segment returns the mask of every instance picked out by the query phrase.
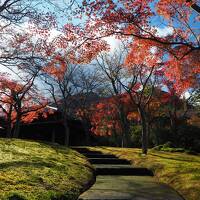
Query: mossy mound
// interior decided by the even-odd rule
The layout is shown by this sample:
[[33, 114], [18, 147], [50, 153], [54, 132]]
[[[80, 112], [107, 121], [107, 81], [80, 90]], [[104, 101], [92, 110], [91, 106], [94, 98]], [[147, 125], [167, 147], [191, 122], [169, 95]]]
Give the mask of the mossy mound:
[[79, 195], [93, 179], [93, 169], [84, 156], [81, 155], [77, 152], [63, 146], [46, 144], [38, 142], [34, 142], [14, 139], [0, 139], [0, 199], [3, 200], [57, 200], [61, 199], [66, 200], [76, 199]]

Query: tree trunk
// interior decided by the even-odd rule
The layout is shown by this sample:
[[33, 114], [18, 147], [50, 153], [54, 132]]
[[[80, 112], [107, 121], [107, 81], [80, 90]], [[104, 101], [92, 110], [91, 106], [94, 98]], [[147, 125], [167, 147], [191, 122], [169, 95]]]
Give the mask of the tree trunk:
[[122, 133], [121, 144], [121, 148], [124, 148], [126, 146], [125, 135], [122, 129]]
[[169, 112], [170, 118], [170, 128], [171, 130], [173, 143], [177, 145], [177, 137], [176, 139], [177, 135], [177, 122], [176, 111], [172, 112]]
[[6, 136], [7, 138], [11, 138], [12, 136], [12, 121], [11, 117], [12, 111], [13, 106], [11, 105], [10, 104], [9, 112], [7, 116], [7, 127]]
[[148, 134], [147, 125], [145, 121], [145, 119], [143, 119], [142, 122], [142, 152], [143, 154], [147, 154], [148, 148]]
[[148, 150], [148, 130], [149, 130], [146, 117], [145, 112], [140, 106], [138, 109], [138, 110], [140, 114], [142, 129], [142, 152], [143, 154], [147, 154]]
[[127, 124], [125, 123], [127, 122], [123, 122], [122, 127], [122, 136], [121, 147], [123, 148], [124, 147], [128, 147], [128, 138], [129, 128]]
[[68, 124], [67, 119], [68, 118], [64, 117], [64, 124], [65, 132], [64, 145], [68, 147], [69, 147], [69, 142], [70, 132]]
[[12, 131], [11, 122], [8, 122], [7, 127], [6, 136], [7, 138], [11, 138], [12, 136]]
[[128, 147], [128, 139], [129, 127], [127, 119], [125, 114], [124, 113], [123, 107], [120, 103], [119, 108], [119, 114], [122, 127], [122, 135], [121, 140], [122, 138], [121, 144], [122, 149], [124, 147]]
[[85, 136], [85, 141], [86, 145], [89, 145], [90, 143], [90, 135], [89, 126], [87, 120], [82, 119], [84, 120], [82, 120], [82, 125], [84, 130]]
[[151, 131], [149, 119], [150, 118], [146, 117], [147, 131], [147, 148], [149, 148], [149, 138], [151, 137], [150, 133], [151, 135]]
[[20, 124], [21, 116], [17, 116], [16, 122], [15, 123], [13, 137], [15, 138], [19, 138]]

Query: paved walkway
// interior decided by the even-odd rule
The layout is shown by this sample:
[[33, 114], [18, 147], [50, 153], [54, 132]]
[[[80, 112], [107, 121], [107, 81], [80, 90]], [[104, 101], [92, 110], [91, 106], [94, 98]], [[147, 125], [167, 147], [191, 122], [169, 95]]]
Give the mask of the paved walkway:
[[153, 176], [152, 172], [144, 168], [133, 168], [127, 160], [119, 159], [112, 155], [106, 155], [99, 152], [89, 151], [84, 148], [76, 148], [76, 150], [88, 157], [89, 161], [95, 166], [97, 175], [95, 184], [88, 190], [82, 194], [79, 198], [79, 200], [184, 200], [178, 195], [179, 194], [167, 185], [157, 183], [152, 176]]

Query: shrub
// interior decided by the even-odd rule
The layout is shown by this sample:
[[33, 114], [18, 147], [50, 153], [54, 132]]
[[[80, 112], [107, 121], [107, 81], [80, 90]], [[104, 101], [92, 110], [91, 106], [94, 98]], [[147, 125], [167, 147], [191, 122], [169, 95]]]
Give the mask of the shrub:
[[174, 147], [171, 141], [166, 142], [164, 145], [163, 143], [163, 148], [170, 148]]

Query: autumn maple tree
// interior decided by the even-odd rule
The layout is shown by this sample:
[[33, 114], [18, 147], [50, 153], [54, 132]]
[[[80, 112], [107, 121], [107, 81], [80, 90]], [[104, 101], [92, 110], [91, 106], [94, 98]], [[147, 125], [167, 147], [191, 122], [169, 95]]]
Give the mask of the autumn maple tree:
[[[144, 1], [136, 0], [134, 1], [84, 1], [83, 3], [87, 15], [89, 15], [87, 24], [91, 24], [91, 28], [103, 37], [105, 36], [114, 35], [117, 37], [129, 37], [133, 38], [132, 49], [138, 43], [145, 46], [149, 46], [161, 49], [165, 52], [166, 56], [165, 63], [169, 69], [168, 72], [168, 76], [172, 76], [176, 73], [178, 76], [172, 78], [179, 82], [191, 85], [191, 78], [194, 74], [199, 73], [199, 48], [200, 50], [199, 41], [199, 28], [195, 28], [199, 26], [199, 16], [190, 7], [187, 2], [197, 6], [196, 2], [190, 1], [167, 1], [163, 0], [157, 1]], [[159, 32], [160, 30], [167, 31], [163, 34]], [[182, 76], [185, 80], [181, 79]]]
[[113, 136], [116, 140], [116, 138], [120, 138], [120, 144], [118, 144], [122, 147], [127, 147], [129, 143], [129, 136], [130, 132], [129, 127], [131, 119], [132, 120], [136, 120], [135, 115], [133, 118], [133, 113], [137, 113], [137, 109], [132, 103], [129, 96], [125, 92], [124, 94], [116, 95], [111, 96], [113, 97], [102, 98], [98, 101], [100, 102], [95, 105], [93, 105], [93, 111], [90, 118], [91, 123], [92, 127], [91, 131], [97, 136], [109, 136], [107, 137]]
[[48, 60], [49, 49], [51, 49], [47, 43], [44, 35], [37, 39], [37, 40], [33, 38], [33, 33], [28, 31], [23, 33], [13, 33], [12, 37], [6, 39], [7, 46], [2, 47], [1, 56], [1, 63], [7, 70], [11, 72], [13, 77], [7, 74], [6, 75], [1, 75], [0, 86], [1, 84], [1, 110], [6, 119], [7, 123], [7, 137], [19, 137], [19, 131], [21, 122], [29, 123], [38, 117], [39, 113], [43, 112], [47, 104], [47, 102], [38, 91], [35, 82], [37, 78], [40, 73], [43, 66]]
[[[59, 26], [55, 16], [59, 13], [44, 12], [37, 8], [37, 3], [43, 4], [39, 1], [7, 0], [0, 3], [1, 37], [2, 41], [0, 55], [0, 63], [11, 70], [17, 76], [19, 71], [23, 74], [21, 81], [2, 78], [1, 82], [2, 100], [1, 109], [7, 117], [9, 124], [15, 123], [14, 135], [18, 136], [18, 121], [27, 121], [37, 115], [37, 109], [42, 110], [35, 103], [33, 96], [36, 92], [35, 85], [36, 78], [40, 75], [47, 85], [52, 101], [61, 112], [65, 133], [65, 144], [69, 145], [69, 126], [67, 120], [76, 113], [83, 122], [83, 126], [91, 121], [94, 133], [109, 135], [117, 130], [122, 134], [122, 143], [126, 146], [129, 130], [129, 120], [134, 118], [141, 122], [142, 128], [142, 141], [143, 153], [147, 154], [149, 129], [154, 104], [161, 105], [163, 101], [157, 104], [153, 96], [155, 87], [160, 90], [168, 88], [167, 93], [170, 97], [168, 103], [172, 102], [173, 96], [181, 98], [184, 93], [190, 89], [198, 91], [200, 66], [199, 11], [199, 2], [190, 0], [181, 1], [163, 0], [135, 0], [131, 1], [121, 0], [96, 0], [70, 1], [68, 6], [62, 9], [69, 9], [74, 17], [78, 17], [74, 21], [69, 18], [65, 25]], [[110, 36], [114, 37], [126, 43], [125, 53], [121, 57], [108, 53], [109, 46], [104, 38]], [[92, 95], [94, 89], [101, 81], [104, 85], [106, 93], [105, 100], [90, 108], [86, 102], [87, 96]], [[93, 66], [98, 65], [100, 73], [92, 78], [79, 73], [84, 65]], [[16, 25], [25, 22], [26, 31], [17, 30]], [[45, 2], [56, 6], [56, 2], [50, 0]], [[56, 30], [56, 36], [51, 36], [51, 30]], [[173, 89], [168, 87], [167, 83], [173, 84]], [[9, 133], [13, 125], [9, 125]], [[28, 111], [28, 106], [34, 110]], [[76, 96], [81, 97], [77, 102]], [[74, 11], [71, 9], [78, 5]], [[97, 73], [96, 67], [93, 74]], [[75, 104], [80, 106], [75, 108]]]
[[[105, 37], [113, 35], [119, 38], [126, 39], [133, 42], [129, 44], [129, 51], [126, 63], [130, 66], [139, 66], [143, 75], [152, 73], [151, 77], [155, 77], [154, 72], [155, 66], [158, 68], [159, 62], [162, 66], [164, 75], [171, 81], [175, 83], [176, 89], [183, 92], [192, 87], [198, 81], [199, 65], [200, 50], [199, 33], [198, 25], [199, 21], [198, 11], [199, 9], [198, 2], [188, 1], [168, 1], [164, 0], [154, 1], [140, 1], [142, 0], [126, 1], [122, 0], [116, 1], [88, 1], [83, 1], [83, 6], [85, 13], [88, 17], [86, 23], [100, 37]], [[143, 88], [139, 94], [139, 100], [135, 103], [142, 102], [143, 97], [141, 95], [145, 89], [144, 84], [146, 82], [139, 74], [139, 79], [144, 83], [139, 86], [137, 82], [131, 85], [135, 87], [137, 86]], [[129, 87], [124, 87], [131, 96], [135, 93], [130, 92], [130, 83]], [[140, 114], [142, 118], [144, 112], [139, 109]], [[145, 154], [146, 152], [146, 147], [142, 149]], [[156, 65], [155, 64], [155, 59], [159, 60]], [[152, 79], [147, 77], [147, 82]], [[162, 30], [167, 32], [161, 33]], [[142, 105], [137, 108], [143, 107]]]
[[76, 82], [76, 73], [78, 68], [80, 68], [80, 64], [88, 63], [97, 55], [99, 51], [106, 49], [106, 45], [104, 41], [92, 40], [94, 41], [85, 41], [84, 36], [89, 30], [84, 31], [86, 32], [81, 33], [78, 27], [73, 26], [68, 24], [64, 26], [65, 31], [71, 28], [70, 35], [68, 32], [63, 36], [56, 38], [54, 42], [59, 50], [60, 52], [55, 51], [51, 58], [47, 64], [43, 69], [43, 74], [42, 76], [48, 86], [48, 90], [51, 96], [56, 107], [60, 110], [62, 114], [63, 124], [65, 128], [65, 145], [69, 146], [69, 141], [70, 133], [69, 126], [67, 121], [69, 118], [71, 110], [71, 105], [75, 99], [73, 99], [73, 95], [75, 95], [79, 86], [77, 89], [78, 82]]
[[[131, 106], [129, 102], [125, 102], [126, 99], [125, 96], [123, 88], [120, 82], [120, 80], [124, 79], [126, 75], [126, 73], [123, 67], [124, 63], [125, 52], [127, 52], [121, 47], [122, 48], [118, 47], [120, 48], [113, 53], [114, 54], [105, 53], [105, 52], [100, 54], [96, 59], [96, 64], [97, 68], [96, 70], [100, 72], [101, 76], [101, 81], [105, 84], [106, 94], [110, 97], [108, 101], [107, 100], [108, 107], [110, 110], [107, 114], [106, 108], [104, 112], [101, 112], [106, 116], [110, 116], [112, 115], [109, 120], [111, 124], [111, 122], [116, 123], [116, 132], [120, 133], [122, 139], [121, 142], [121, 146], [124, 147], [128, 145], [129, 129], [129, 123], [127, 117], [127, 105]], [[112, 119], [113, 116], [116, 119]], [[110, 130], [110, 133], [114, 132]], [[106, 104], [104, 107], [107, 108]], [[97, 114], [98, 116], [98, 111]]]
[[[151, 47], [146, 46], [144, 47], [138, 45], [127, 54], [129, 48], [125, 46], [123, 50], [117, 53], [111, 54], [102, 54], [97, 59], [97, 66], [99, 67], [102, 74], [102, 81], [110, 83], [107, 87], [111, 97], [105, 103], [101, 102], [97, 107], [97, 111], [93, 121], [94, 126], [96, 127], [93, 131], [102, 135], [104, 132], [105, 136], [109, 131], [109, 135], [116, 129], [111, 126], [112, 123], [119, 127], [116, 130], [122, 134], [122, 144], [127, 145], [129, 130], [129, 119], [140, 120], [142, 127], [142, 138], [143, 152], [146, 153], [148, 146], [149, 124], [149, 114], [148, 110], [149, 104], [153, 95], [154, 88], [158, 82], [158, 77], [162, 78], [164, 67], [163, 69], [162, 58], [163, 52], [158, 50], [156, 51], [152, 51]], [[149, 56], [144, 56], [148, 51]], [[110, 124], [106, 129], [106, 123]], [[102, 112], [98, 112], [98, 110], [102, 110]], [[100, 120], [102, 118], [105, 120]]]
[[7, 127], [6, 125], [7, 133], [7, 137], [13, 137], [18, 138], [19, 136], [19, 131], [21, 122], [25, 123], [29, 123], [31, 122], [38, 117], [39, 114], [43, 112], [47, 104], [47, 101], [37, 92], [36, 88], [33, 88], [33, 84], [34, 78], [31, 79], [24, 83], [23, 84], [9, 78], [4, 78], [5, 74], [1, 74], [0, 91], [0, 103], [1, 101], [0, 109], [3, 116], [5, 116]]
[[113, 103], [114, 98], [107, 99], [103, 100], [101, 100], [101, 102], [97, 104], [93, 113], [91, 117], [92, 129], [91, 129], [94, 134], [98, 136], [110, 136], [116, 134], [122, 134], [121, 129], [122, 131], [122, 129], [119, 117], [117, 110], [117, 107], [115, 103]]

